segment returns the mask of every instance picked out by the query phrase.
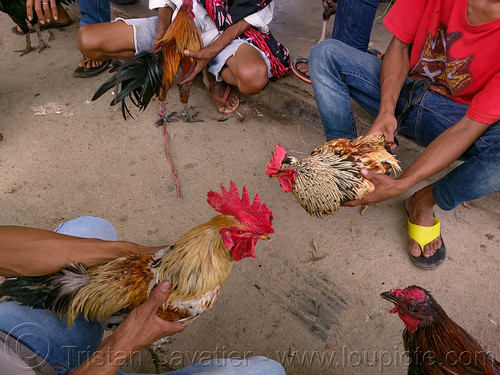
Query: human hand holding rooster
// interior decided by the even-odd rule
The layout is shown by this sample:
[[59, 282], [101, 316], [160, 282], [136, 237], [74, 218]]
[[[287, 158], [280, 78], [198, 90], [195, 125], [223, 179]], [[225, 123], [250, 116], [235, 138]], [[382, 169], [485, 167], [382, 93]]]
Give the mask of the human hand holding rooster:
[[402, 194], [409, 189], [401, 180], [395, 179], [387, 175], [375, 173], [366, 169], [361, 169], [361, 175], [365, 178], [373, 182], [375, 186], [375, 190], [367, 195], [362, 199], [349, 201], [342, 205], [345, 206], [354, 207], [360, 205], [373, 205]]
[[397, 120], [395, 116], [392, 112], [380, 112], [377, 116], [369, 129], [366, 134], [366, 136], [373, 135], [383, 135], [387, 145], [390, 147], [390, 151], [393, 151], [397, 146], [394, 135], [397, 127]]
[[167, 298], [170, 292], [171, 284], [167, 282], [163, 282], [155, 289], [151, 293], [148, 299], [141, 305], [133, 310], [111, 335], [105, 338], [90, 358], [72, 373], [72, 375], [88, 375], [92, 374], [109, 375], [113, 375], [118, 372], [122, 364], [129, 360], [147, 346], [156, 341], [164, 337], [173, 335], [180, 332], [185, 328], [185, 324], [181, 322], [174, 322], [163, 320], [156, 315], [157, 310], [160, 308]]
[[251, 25], [243, 19], [230, 26], [220, 34], [220, 35], [213, 43], [199, 51], [184, 50], [184, 55], [196, 59], [196, 63], [190, 74], [183, 78], [180, 84], [184, 84], [193, 80], [199, 72], [200, 73], [206, 65], [214, 58], [227, 46], [235, 39], [249, 29]]

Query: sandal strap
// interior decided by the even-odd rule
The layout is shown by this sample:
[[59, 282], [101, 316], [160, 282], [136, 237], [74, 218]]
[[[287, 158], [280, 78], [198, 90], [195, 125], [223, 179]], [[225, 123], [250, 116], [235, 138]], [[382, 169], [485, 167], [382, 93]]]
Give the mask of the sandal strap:
[[434, 217], [434, 226], [423, 226], [411, 223], [408, 218], [408, 235], [414, 240], [418, 243], [423, 253], [425, 245], [429, 243], [440, 236], [440, 220]]

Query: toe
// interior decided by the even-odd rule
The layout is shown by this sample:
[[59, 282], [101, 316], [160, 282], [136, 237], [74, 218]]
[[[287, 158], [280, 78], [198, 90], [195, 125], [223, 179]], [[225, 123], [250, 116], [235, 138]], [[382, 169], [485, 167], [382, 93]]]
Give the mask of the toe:
[[422, 253], [420, 247], [417, 242], [410, 238], [409, 241], [409, 246], [410, 254], [414, 257], [418, 257], [423, 254]]

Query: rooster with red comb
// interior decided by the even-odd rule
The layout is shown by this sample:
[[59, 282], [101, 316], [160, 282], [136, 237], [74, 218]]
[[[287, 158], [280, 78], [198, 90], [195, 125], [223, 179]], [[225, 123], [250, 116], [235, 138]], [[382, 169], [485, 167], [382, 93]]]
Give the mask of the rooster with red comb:
[[392, 289], [388, 292], [381, 293], [381, 297], [396, 305], [389, 313], [397, 313], [406, 326], [403, 335], [404, 348], [409, 354], [410, 359], [408, 375], [470, 375], [476, 374], [491, 375], [500, 375], [500, 363], [491, 357], [477, 342], [473, 337], [457, 324], [450, 319], [442, 308], [434, 299], [429, 292], [418, 286], [411, 286], [405, 289]]
[[217, 298], [221, 285], [230, 273], [234, 262], [247, 257], [255, 257], [255, 245], [259, 239], [270, 240], [269, 235], [274, 232], [272, 225], [273, 215], [266, 205], [261, 203], [258, 193], [252, 204], [247, 190], [244, 186], [241, 199], [235, 183], [231, 182], [229, 190], [221, 185], [221, 193], [209, 191], [207, 203], [221, 214], [192, 229], [179, 238], [176, 243], [151, 255], [131, 255], [114, 260], [99, 266], [87, 267], [82, 264], [70, 264], [59, 273], [44, 276], [8, 278], [0, 287], [0, 295], [35, 308], [53, 309], [61, 316], [65, 315], [70, 325], [78, 315], [83, 315], [86, 319], [107, 322], [119, 323], [123, 317], [136, 307], [145, 302], [152, 289], [163, 281], [169, 281], [172, 285], [170, 294], [162, 307], [158, 309], [157, 315], [165, 320], [189, 322], [211, 308]]
[[388, 174], [391, 170], [399, 172], [400, 168], [397, 159], [385, 149], [386, 144], [382, 135], [359, 137], [355, 139], [342, 138], [329, 141], [315, 148], [309, 156], [301, 159], [288, 155], [284, 147], [276, 145], [276, 149], [267, 165], [266, 173], [270, 178], [277, 177], [283, 192], [292, 192], [297, 200], [308, 213], [319, 217], [332, 214], [339, 209], [340, 205], [348, 201], [360, 199], [375, 189], [373, 183], [360, 174], [360, 169], [367, 169], [377, 173]]

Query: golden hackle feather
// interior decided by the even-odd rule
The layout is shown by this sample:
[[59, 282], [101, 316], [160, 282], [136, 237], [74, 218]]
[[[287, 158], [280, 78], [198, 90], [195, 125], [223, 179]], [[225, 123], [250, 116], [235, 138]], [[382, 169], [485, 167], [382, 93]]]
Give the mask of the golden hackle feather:
[[203, 42], [194, 22], [191, 18], [187, 6], [183, 5], [179, 10], [176, 16], [171, 23], [162, 39], [157, 42], [153, 47], [153, 51], [162, 51], [163, 55], [163, 66], [164, 70], [163, 79], [164, 88], [159, 97], [159, 101], [164, 101], [169, 88], [171, 87], [172, 82], [178, 74], [180, 69], [182, 75], [186, 75], [195, 63], [195, 59], [185, 56], [183, 50], [198, 51], [203, 48]]
[[211, 307], [216, 299], [221, 285], [231, 271], [234, 262], [219, 233], [220, 229], [233, 226], [240, 227], [244, 225], [230, 215], [218, 215], [207, 222], [192, 229], [178, 239], [175, 244], [158, 259], [159, 265], [152, 266], [157, 260], [151, 255], [133, 255], [110, 262], [104, 265], [93, 267], [89, 270], [90, 282], [79, 290], [72, 300], [67, 312], [68, 323], [72, 323], [77, 316], [81, 314], [89, 320], [105, 321], [117, 313], [130, 311], [144, 302], [153, 288], [164, 280], [172, 283], [171, 293], [163, 306], [156, 315], [169, 320], [191, 320]]

